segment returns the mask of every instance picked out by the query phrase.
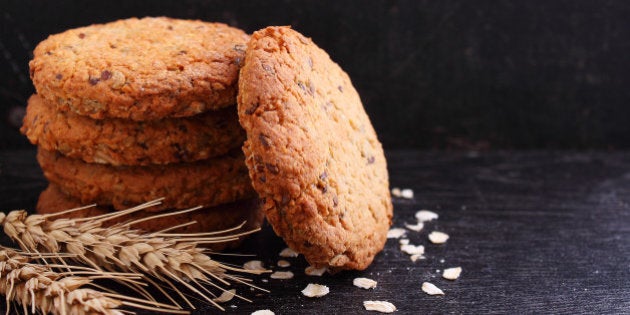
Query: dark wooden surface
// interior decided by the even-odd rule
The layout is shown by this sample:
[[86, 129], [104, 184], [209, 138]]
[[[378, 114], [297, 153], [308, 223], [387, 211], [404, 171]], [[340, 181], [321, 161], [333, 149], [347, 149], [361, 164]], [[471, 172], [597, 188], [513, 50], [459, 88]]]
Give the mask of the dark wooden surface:
[[[294, 279], [261, 281], [266, 277], [256, 278], [256, 284], [271, 290], [268, 295], [246, 290], [242, 293], [255, 301], [251, 304], [238, 301], [227, 303], [228, 313], [248, 314], [259, 309], [271, 309], [277, 314], [361, 314], [363, 300], [387, 300], [398, 306], [397, 314], [484, 313], [630, 314], [630, 153], [526, 152], [457, 153], [406, 151], [389, 151], [388, 156], [392, 186], [412, 188], [416, 194], [413, 200], [395, 199], [395, 227], [414, 222], [414, 213], [421, 209], [430, 209], [440, 214], [439, 220], [427, 224], [421, 233], [409, 232], [411, 243], [426, 245], [426, 260], [411, 262], [406, 254], [400, 253], [397, 240], [390, 240], [370, 268], [362, 272], [344, 272], [333, 276], [309, 277], [303, 275], [303, 258], [289, 259], [293, 265], [287, 269], [297, 274]], [[0, 152], [0, 209], [33, 208], [38, 192], [46, 186], [34, 160], [34, 150]], [[274, 266], [284, 243], [268, 227], [248, 240], [239, 252], [255, 254], [269, 266]], [[329, 285], [331, 293], [318, 299], [304, 298], [299, 292], [310, 282]], [[464, 269], [460, 279], [453, 282], [442, 279], [436, 271], [459, 265]], [[376, 289], [368, 291], [353, 287], [352, 279], [358, 275], [379, 281]], [[431, 245], [425, 236], [433, 229], [450, 234], [450, 240], [444, 245]], [[446, 296], [428, 296], [421, 291], [422, 281], [430, 281], [445, 291]], [[214, 309], [200, 305], [197, 314], [216, 313]]]

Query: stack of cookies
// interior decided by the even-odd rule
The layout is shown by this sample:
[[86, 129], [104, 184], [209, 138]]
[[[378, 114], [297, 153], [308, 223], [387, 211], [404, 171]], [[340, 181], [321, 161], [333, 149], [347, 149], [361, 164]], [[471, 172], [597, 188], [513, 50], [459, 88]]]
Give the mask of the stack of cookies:
[[[51, 185], [41, 194], [37, 209], [41, 213], [56, 212], [82, 205], [95, 203], [100, 206], [86, 211], [74, 212], [70, 215], [91, 215], [124, 209], [158, 198], [164, 198], [161, 205], [147, 210], [158, 211], [184, 209], [201, 205], [205, 209], [166, 219], [145, 221], [141, 229], [158, 230], [194, 220], [199, 223], [182, 228], [185, 233], [229, 228], [247, 220], [249, 228], [260, 226], [262, 218], [241, 149], [246, 134], [240, 126], [235, 106], [238, 72], [249, 37], [242, 31], [223, 24], [162, 18], [145, 18], [124, 20], [74, 29], [50, 37], [38, 45], [30, 64], [31, 78], [38, 93], [29, 99], [22, 132], [38, 147], [38, 162]], [[134, 217], [148, 214], [137, 212]]]

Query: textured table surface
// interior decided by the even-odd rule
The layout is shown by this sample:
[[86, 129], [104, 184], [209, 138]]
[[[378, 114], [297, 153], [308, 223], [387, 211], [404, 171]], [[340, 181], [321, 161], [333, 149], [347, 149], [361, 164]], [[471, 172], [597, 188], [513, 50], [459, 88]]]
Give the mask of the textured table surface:
[[[304, 275], [305, 261], [300, 257], [287, 259], [293, 264], [287, 268], [276, 267], [279, 251], [285, 247], [268, 226], [253, 236], [236, 252], [253, 254], [273, 269], [294, 271], [295, 279], [275, 281], [267, 276], [255, 277], [255, 284], [270, 290], [268, 294], [237, 287], [252, 303], [235, 300], [226, 304], [227, 312], [247, 314], [260, 309], [269, 309], [278, 314], [363, 314], [363, 300], [384, 300], [396, 304], [398, 314], [453, 313], [630, 313], [630, 153], [530, 152], [451, 153], [445, 152], [393, 151], [388, 153], [391, 187], [412, 188], [415, 194], [413, 199], [394, 198], [395, 215], [394, 226], [403, 228], [405, 223], [415, 223], [414, 213], [421, 209], [429, 209], [441, 215], [437, 221], [428, 222], [421, 232], [407, 231], [411, 244], [423, 244], [426, 248], [426, 259], [413, 262], [399, 249], [398, 240], [388, 239], [385, 249], [367, 270], [314, 277]], [[34, 150], [0, 152], [0, 208], [4, 211], [19, 208], [33, 209], [39, 192], [47, 186], [35, 161]], [[322, 298], [306, 298], [299, 293], [309, 282], [330, 286], [330, 293]], [[365, 290], [352, 286], [352, 280], [359, 276], [371, 278], [379, 282], [374, 290]], [[432, 245], [426, 235], [433, 230], [445, 231], [451, 237], [445, 245]], [[456, 266], [464, 268], [461, 277], [455, 281], [441, 279], [442, 269]], [[420, 290], [423, 281], [432, 282], [445, 292], [445, 296], [428, 296]], [[195, 314], [217, 313], [215, 309], [199, 303]], [[235, 260], [244, 262], [252, 257]]]

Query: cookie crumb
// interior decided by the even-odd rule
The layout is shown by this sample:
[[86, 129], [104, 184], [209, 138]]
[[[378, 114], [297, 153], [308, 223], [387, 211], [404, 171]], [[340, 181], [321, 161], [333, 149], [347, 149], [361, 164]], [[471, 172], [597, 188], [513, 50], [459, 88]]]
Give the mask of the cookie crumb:
[[229, 290], [223, 291], [222, 294], [218, 297], [213, 299], [213, 301], [220, 303], [228, 302], [228, 301], [232, 300], [235, 295], [236, 291], [235, 289], [231, 289]]
[[424, 252], [425, 250], [423, 245], [417, 245], [407, 244], [405, 245], [401, 245], [400, 248], [403, 252], [410, 255], [414, 255], [415, 254], [420, 255], [424, 254]]
[[391, 228], [387, 233], [387, 238], [399, 238], [406, 234], [406, 230], [402, 228]]
[[275, 315], [275, 313], [270, 310], [266, 309], [264, 310], [259, 310], [255, 311], [250, 315]]
[[311, 297], [321, 297], [327, 295], [329, 292], [329, 288], [326, 286], [317, 284], [309, 283], [306, 288], [301, 291], [304, 296]]
[[401, 192], [400, 196], [403, 198], [408, 199], [413, 199], [414, 195], [414, 193], [412, 189], [403, 189]]
[[424, 225], [422, 222], [418, 222], [417, 224], [413, 225], [405, 223], [405, 227], [410, 230], [417, 232], [421, 231], [423, 229]]
[[270, 275], [270, 278], [275, 279], [282, 279], [282, 280], [286, 279], [290, 279], [294, 277], [294, 274], [290, 271], [276, 271]]
[[305, 268], [305, 274], [309, 276], [322, 276], [327, 270], [327, 268], [326, 267], [320, 268], [316, 268], [312, 266], [309, 266]]
[[282, 259], [277, 261], [277, 266], [283, 268], [290, 267], [291, 265], [292, 264], [288, 261], [286, 260], [282, 260]]
[[449, 238], [449, 235], [445, 233], [437, 231], [432, 231], [428, 236], [429, 239], [432, 243], [437, 244], [442, 244], [446, 242]]
[[265, 270], [264, 265], [263, 267], [262, 261], [258, 260], [251, 260], [253, 261], [249, 261], [243, 264], [243, 268], [246, 270]]
[[444, 295], [444, 292], [433, 284], [428, 282], [423, 282], [422, 285], [422, 291], [430, 295]]
[[395, 187], [391, 189], [391, 192], [392, 196], [397, 197], [401, 197], [401, 189], [397, 187]]
[[298, 257], [299, 254], [290, 248], [286, 247], [288, 248], [283, 249], [279, 254], [279, 256], [288, 258], [291, 257]]
[[396, 311], [396, 307], [391, 303], [386, 301], [365, 301], [363, 302], [364, 308], [368, 311], [376, 311], [382, 313], [391, 313], [395, 311]]
[[368, 278], [358, 277], [360, 278], [355, 278], [353, 281], [353, 285], [360, 288], [367, 289], [372, 289], [376, 287], [377, 283], [378, 282]]
[[418, 221], [421, 222], [425, 222], [435, 220], [437, 220], [439, 216], [437, 213], [427, 210], [421, 210], [417, 212], [416, 212], [415, 216]]
[[442, 276], [444, 278], [450, 280], [455, 280], [460, 276], [462, 269], [461, 267], [456, 267], [452, 268], [448, 268], [443, 271]]

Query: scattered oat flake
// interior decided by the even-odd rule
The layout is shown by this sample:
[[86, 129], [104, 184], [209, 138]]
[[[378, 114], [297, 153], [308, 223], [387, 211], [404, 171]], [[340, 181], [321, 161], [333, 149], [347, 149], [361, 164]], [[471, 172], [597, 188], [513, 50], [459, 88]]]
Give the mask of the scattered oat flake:
[[400, 245], [405, 245], [409, 244], [410, 240], [409, 242], [409, 239], [400, 239], [399, 242]]
[[428, 236], [429, 240], [433, 243], [436, 244], [440, 244], [444, 243], [449, 239], [449, 235], [445, 233], [437, 231], [432, 231]]
[[396, 197], [400, 197], [401, 195], [401, 189], [397, 187], [395, 187], [391, 189], [391, 192], [392, 196]]
[[266, 309], [264, 310], [259, 310], [255, 311], [250, 315], [275, 315], [275, 313], [270, 310]]
[[443, 271], [442, 276], [444, 278], [450, 280], [455, 280], [460, 276], [462, 269], [461, 267], [456, 267], [452, 268], [448, 268]]
[[384, 301], [364, 301], [363, 304], [366, 310], [369, 311], [375, 311], [383, 313], [391, 313], [397, 310], [396, 309], [396, 308], [392, 303]]
[[327, 268], [326, 267], [318, 268], [311, 266], [309, 266], [305, 268], [305, 274], [309, 276], [322, 276], [327, 270]]
[[420, 259], [425, 259], [425, 257], [419, 254], [414, 254], [410, 256], [411, 261], [414, 262], [415, 262]]
[[289, 267], [291, 266], [290, 262], [289, 262], [286, 260], [278, 260], [277, 265], [278, 266], [284, 268]]
[[294, 277], [294, 274], [290, 271], [276, 271], [270, 275], [270, 278], [275, 279], [290, 279]]
[[410, 255], [412, 255], [416, 254], [420, 255], [424, 254], [424, 246], [422, 245], [417, 245], [408, 244], [404, 245], [401, 245], [400, 247], [401, 251]]
[[235, 295], [236, 291], [235, 289], [232, 289], [224, 291], [223, 292], [219, 297], [213, 299], [213, 301], [220, 303], [222, 303], [230, 301]]
[[360, 278], [355, 278], [353, 281], [353, 285], [360, 288], [367, 289], [372, 289], [376, 287], [377, 283], [377, 281], [368, 278], [358, 277]]
[[321, 297], [328, 294], [330, 289], [326, 286], [317, 284], [309, 283], [306, 288], [301, 291], [304, 296], [311, 297]]
[[299, 254], [290, 248], [286, 247], [288, 248], [283, 249], [279, 254], [279, 256], [284, 257], [297, 257]]
[[399, 238], [406, 234], [406, 230], [402, 228], [391, 228], [387, 233], [387, 238]]
[[245, 263], [244, 262], [243, 268], [246, 270], [265, 270], [265, 268], [263, 266], [262, 261], [258, 260], [253, 260]]
[[401, 192], [401, 197], [408, 199], [413, 199], [414, 194], [412, 189], [403, 189]]
[[428, 282], [423, 282], [422, 285], [422, 290], [426, 293], [430, 295], [444, 295], [444, 292], [433, 284]]
[[413, 225], [405, 223], [405, 227], [410, 230], [417, 232], [421, 231], [423, 229], [424, 225], [422, 222], [418, 222], [417, 224]]
[[437, 213], [427, 210], [421, 210], [417, 212], [416, 212], [415, 216], [416, 218], [420, 223], [435, 220], [439, 218], [437, 217], [439, 217]]

